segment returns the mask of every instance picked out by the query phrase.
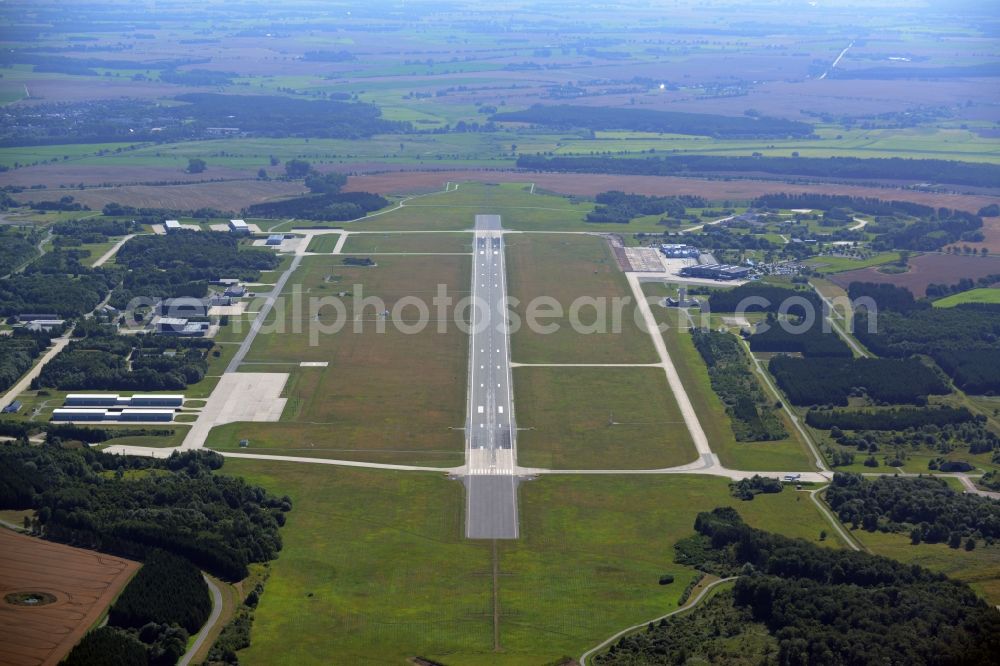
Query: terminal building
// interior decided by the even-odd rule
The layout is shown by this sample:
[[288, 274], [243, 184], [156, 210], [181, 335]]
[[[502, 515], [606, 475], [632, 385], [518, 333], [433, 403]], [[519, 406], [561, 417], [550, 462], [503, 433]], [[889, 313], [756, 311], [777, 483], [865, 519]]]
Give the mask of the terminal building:
[[720, 264], [707, 264], [684, 267], [679, 272], [679, 276], [719, 280], [729, 280], [746, 279], [750, 277], [751, 272], [751, 268], [732, 265]]

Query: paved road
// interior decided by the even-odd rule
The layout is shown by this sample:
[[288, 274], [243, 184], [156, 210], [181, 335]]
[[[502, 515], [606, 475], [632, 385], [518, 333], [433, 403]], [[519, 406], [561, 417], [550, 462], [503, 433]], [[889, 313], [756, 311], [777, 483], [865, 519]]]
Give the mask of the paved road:
[[95, 268], [102, 266], [113, 257], [114, 257], [123, 245], [131, 239], [135, 237], [138, 234], [128, 234], [120, 240], [99, 258], [94, 263], [92, 267]]
[[466, 537], [476, 539], [513, 539], [518, 537], [516, 453], [509, 347], [509, 333], [505, 316], [506, 285], [503, 242], [498, 215], [477, 215], [472, 291], [475, 306], [471, 320], [470, 355], [468, 382], [468, 413], [466, 429], [467, 495]]
[[53, 339], [53, 344], [34, 364], [24, 376], [10, 389], [6, 392], [0, 402], [0, 407], [6, 406], [15, 399], [23, 392], [29, 389], [32, 381], [39, 375], [46, 364], [67, 346], [71, 339], [72, 331], [71, 327], [63, 336]]
[[212, 610], [210, 616], [197, 635], [196, 639], [188, 650], [177, 663], [177, 666], [188, 666], [194, 657], [203, 646], [209, 634], [218, 621], [221, 615], [223, 604], [223, 599], [218, 586], [203, 573], [203, 577], [209, 588], [212, 596]]

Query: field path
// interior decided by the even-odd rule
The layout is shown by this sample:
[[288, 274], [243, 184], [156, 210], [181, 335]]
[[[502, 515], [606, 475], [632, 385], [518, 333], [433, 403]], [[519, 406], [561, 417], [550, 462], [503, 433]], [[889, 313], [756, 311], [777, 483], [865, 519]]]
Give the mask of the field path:
[[96, 268], [101, 266], [115, 256], [122, 246], [128, 241], [138, 234], [130, 234], [125, 236], [93, 263], [92, 268]]

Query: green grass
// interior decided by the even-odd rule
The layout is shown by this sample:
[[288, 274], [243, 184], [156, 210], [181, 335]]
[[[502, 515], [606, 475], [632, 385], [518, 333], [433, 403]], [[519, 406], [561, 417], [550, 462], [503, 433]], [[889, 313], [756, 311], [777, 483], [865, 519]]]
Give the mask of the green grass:
[[524, 466], [569, 469], [640, 469], [669, 467], [689, 463], [698, 456], [661, 368], [581, 368], [521, 367], [514, 370], [515, 405], [518, 428], [525, 428], [518, 436], [518, 462]]
[[[443, 333], [435, 320], [419, 333], [407, 334], [395, 324], [413, 324], [417, 316], [413, 307], [402, 311], [399, 322], [388, 322], [375, 314], [383, 308], [371, 306], [355, 313], [351, 295], [339, 299], [338, 292], [352, 294], [357, 285], [363, 297], [379, 297], [391, 311], [399, 300], [413, 295], [429, 303], [442, 283], [457, 299], [468, 293], [470, 258], [459, 256], [437, 257], [433, 263], [421, 257], [380, 257], [376, 268], [342, 266], [340, 257], [306, 257], [285, 290], [287, 307], [273, 311], [245, 359], [244, 371], [291, 372], [284, 394], [288, 399], [281, 422], [232, 424], [213, 429], [207, 442], [210, 447], [235, 451], [240, 439], [248, 438], [254, 452], [360, 460], [448, 466], [461, 464], [464, 455], [461, 428], [465, 421], [468, 337], [453, 321], [443, 322]], [[342, 319], [332, 305], [317, 309], [309, 301], [316, 297], [345, 303]], [[327, 361], [330, 366], [299, 368], [300, 361]], [[320, 324], [328, 329], [312, 336], [310, 332]], [[339, 317], [343, 328], [332, 332]], [[301, 307], [293, 306], [299, 291]]]
[[[819, 530], [832, 531], [805, 494], [789, 491], [740, 503], [729, 495], [725, 480], [705, 477], [547, 477], [524, 483], [520, 489], [521, 540], [498, 543], [501, 653], [493, 652], [491, 543], [463, 539], [464, 493], [462, 485], [441, 476], [231, 459], [224, 469], [293, 499], [294, 507], [282, 532], [284, 544], [256, 613], [251, 647], [239, 655], [242, 664], [301, 663], [401, 663], [416, 655], [457, 666], [464, 664], [544, 664], [566, 655], [578, 655], [621, 628], [670, 611], [695, 571], [673, 564], [672, 544], [691, 533], [696, 512], [720, 505], [735, 505], [749, 524], [818, 542]], [[656, 581], [665, 571], [676, 574], [675, 584], [661, 587]]]
[[830, 256], [813, 257], [803, 262], [823, 272], [829, 274], [842, 272], [886, 264], [899, 261], [900, 257], [899, 252], [883, 252], [860, 259], [855, 259], [846, 257]]
[[409, 233], [403, 234], [381, 233], [354, 233], [349, 235], [342, 252], [346, 254], [381, 253], [472, 253], [473, 234], [468, 233]]
[[[723, 465], [732, 469], [774, 471], [813, 469], [814, 465], [806, 447], [795, 435], [792, 425], [786, 421], [785, 426], [791, 436], [783, 440], [768, 442], [737, 442], [733, 433], [730, 419], [721, 400], [712, 388], [706, 365], [695, 347], [687, 330], [680, 328], [678, 324], [688, 325], [680, 310], [651, 305], [658, 322], [670, 324], [663, 334], [666, 347], [713, 451], [718, 455]], [[645, 294], [658, 299], [675, 292], [674, 288], [655, 283], [643, 284]]]
[[316, 235], [311, 239], [307, 249], [308, 252], [324, 253], [332, 253], [340, 239], [341, 234], [331, 234]]
[[976, 592], [993, 604], [1000, 604], [1000, 545], [986, 546], [981, 539], [974, 550], [968, 553], [964, 548], [953, 549], [944, 544], [927, 544], [911, 545], [909, 535], [856, 530], [851, 533], [872, 552], [907, 563], [916, 564], [968, 583]]
[[964, 303], [988, 303], [993, 304], [1000, 303], [1000, 288], [978, 288], [949, 296], [933, 302], [934, 307], [949, 308]]
[[[508, 292], [522, 323], [511, 339], [513, 361], [521, 363], [651, 363], [659, 361], [648, 334], [637, 326], [636, 307], [624, 275], [619, 269], [606, 242], [601, 238], [564, 235], [509, 235], [506, 242], [507, 256]], [[562, 310], [562, 316], [533, 317], [538, 325], [532, 330], [527, 319], [531, 303], [546, 304], [534, 299], [545, 299]], [[574, 327], [573, 312], [574, 303], [581, 304], [575, 318], [581, 326]], [[547, 306], [537, 311], [544, 314], [554, 310]], [[558, 329], [546, 333], [552, 326]]]

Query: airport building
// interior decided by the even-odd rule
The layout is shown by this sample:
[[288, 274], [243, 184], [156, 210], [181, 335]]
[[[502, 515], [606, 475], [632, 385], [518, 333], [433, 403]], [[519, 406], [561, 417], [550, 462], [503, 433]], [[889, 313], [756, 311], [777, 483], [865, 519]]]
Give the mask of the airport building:
[[719, 280], [728, 280], [747, 279], [751, 273], [751, 268], [732, 265], [720, 264], [708, 264], [684, 267], [679, 271], [679, 275], [686, 277], [701, 278]]
[[280, 246], [284, 240], [284, 236], [281, 234], [273, 234], [269, 235], [265, 243], [268, 246]]
[[245, 221], [237, 219], [238, 220], [229, 220], [229, 228], [230, 232], [237, 234], [249, 234], [250, 232], [249, 227]]
[[183, 394], [135, 394], [131, 396], [121, 396], [117, 394], [105, 394], [71, 393], [66, 396], [63, 407], [117, 407], [121, 408], [132, 407], [174, 407], [178, 408], [182, 406], [185, 398]]
[[64, 422], [172, 422], [174, 411], [170, 409], [126, 409], [119, 411], [114, 411], [98, 408], [58, 408], [53, 411], [51, 421]]
[[182, 228], [178, 220], [166, 220], [163, 225], [166, 233], [180, 230]]
[[697, 248], [684, 244], [660, 244], [660, 250], [663, 255], [669, 258], [697, 258], [701, 252]]

